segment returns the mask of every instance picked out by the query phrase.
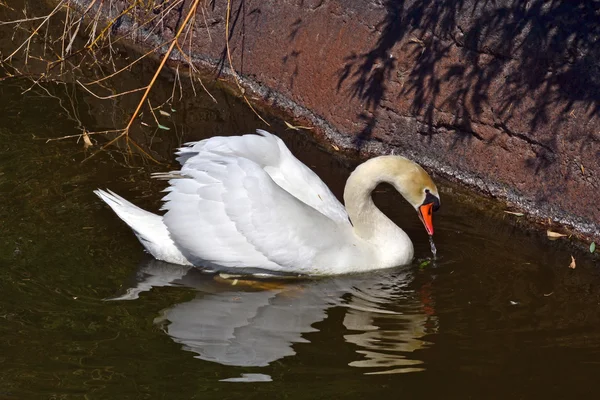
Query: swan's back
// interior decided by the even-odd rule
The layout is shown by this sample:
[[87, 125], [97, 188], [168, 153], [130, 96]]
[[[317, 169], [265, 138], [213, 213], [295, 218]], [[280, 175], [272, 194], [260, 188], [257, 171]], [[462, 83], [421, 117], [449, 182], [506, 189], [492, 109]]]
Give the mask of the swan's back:
[[[245, 267], [312, 274], [328, 272], [322, 270], [323, 264], [333, 262], [329, 259], [341, 243], [350, 247], [355, 239], [345, 209], [328, 188], [312, 171], [293, 156], [280, 139], [261, 130], [259, 135], [247, 135], [239, 137], [218, 137], [191, 144], [179, 150], [178, 159], [182, 164], [179, 178], [170, 180], [169, 193], [164, 197], [166, 213], [163, 219], [172, 239], [190, 262], [195, 265], [213, 264], [233, 268]], [[359, 255], [351, 248], [345, 261], [343, 256], [336, 262], [345, 263]]]
[[[197, 159], [208, 159], [218, 162], [220, 158], [230, 157], [246, 159], [256, 164], [266, 172], [276, 184], [301, 201], [317, 210], [332, 220], [344, 223], [348, 221], [348, 216], [344, 206], [340, 203], [327, 186], [315, 173], [293, 155], [280, 138], [263, 130], [257, 130], [257, 134], [249, 134], [241, 136], [223, 137], [215, 137], [197, 142], [189, 143], [178, 151], [177, 161], [184, 167], [191, 158]], [[189, 164], [188, 169], [193, 165]]]

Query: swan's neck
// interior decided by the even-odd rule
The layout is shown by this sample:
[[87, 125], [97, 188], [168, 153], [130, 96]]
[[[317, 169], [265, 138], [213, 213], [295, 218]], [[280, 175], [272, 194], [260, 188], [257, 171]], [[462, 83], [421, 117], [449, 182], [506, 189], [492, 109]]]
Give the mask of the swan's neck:
[[379, 251], [388, 253], [392, 257], [403, 257], [412, 258], [413, 246], [406, 233], [393, 222], [375, 206], [371, 194], [379, 183], [388, 183], [392, 185], [404, 196], [403, 189], [397, 184], [403, 180], [398, 178], [398, 168], [389, 168], [387, 157], [378, 157], [361, 164], [351, 175], [347, 181], [344, 193], [344, 200], [347, 211], [353, 225], [355, 234], [362, 239], [377, 247]]

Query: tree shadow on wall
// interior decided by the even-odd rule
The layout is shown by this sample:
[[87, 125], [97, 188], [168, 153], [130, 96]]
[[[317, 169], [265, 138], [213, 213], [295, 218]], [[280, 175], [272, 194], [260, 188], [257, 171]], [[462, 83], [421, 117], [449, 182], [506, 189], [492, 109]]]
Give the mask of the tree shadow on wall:
[[[390, 85], [400, 85], [399, 96], [409, 101], [411, 114], [418, 117], [428, 127], [424, 134], [432, 135], [441, 122], [435, 116], [437, 110], [452, 113], [454, 120], [445, 124], [466, 139], [476, 136], [471, 127], [472, 120], [482, 116], [485, 110], [491, 113], [498, 129], [508, 129], [506, 124], [515, 119], [531, 133], [544, 124], [561, 125], [577, 103], [585, 105], [588, 116], [597, 115], [600, 109], [600, 0], [529, 0], [446, 0], [434, 2], [415, 0], [385, 0], [384, 6], [386, 10], [385, 17], [375, 29], [381, 33], [373, 49], [363, 54], [350, 56], [339, 74], [338, 91], [349, 85], [351, 96], [363, 100], [369, 111], [360, 116], [365, 120], [365, 126], [358, 138], [358, 145], [372, 135], [378, 109], [385, 100], [396, 101], [391, 93]], [[529, 141], [537, 142], [533, 134], [507, 130], [506, 134], [522, 136]], [[400, 47], [409, 57], [409, 62], [395, 58], [393, 53]], [[536, 144], [552, 151], [554, 143], [546, 138]]]

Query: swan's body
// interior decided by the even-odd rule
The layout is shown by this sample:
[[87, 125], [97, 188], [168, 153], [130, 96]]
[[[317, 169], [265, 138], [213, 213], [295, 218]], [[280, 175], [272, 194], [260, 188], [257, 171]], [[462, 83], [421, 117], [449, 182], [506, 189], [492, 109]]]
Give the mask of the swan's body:
[[157, 259], [177, 264], [268, 270], [279, 272], [317, 275], [355, 272], [407, 264], [413, 258], [413, 246], [408, 236], [376, 207], [371, 198], [371, 191], [381, 182], [389, 182], [419, 211], [429, 233], [433, 234], [431, 211], [439, 206], [439, 196], [434, 183], [421, 167], [409, 160], [398, 156], [383, 156], [369, 160], [358, 167], [348, 179], [344, 193], [345, 209], [316, 174], [294, 157], [280, 139], [264, 131], [258, 131], [259, 135], [248, 135], [233, 137], [216, 137], [189, 144], [178, 151], [181, 171], [165, 175], [171, 178], [163, 208], [168, 211], [163, 217], [144, 211], [112, 192], [96, 191], [97, 195], [109, 205], [131, 228], [149, 253]]

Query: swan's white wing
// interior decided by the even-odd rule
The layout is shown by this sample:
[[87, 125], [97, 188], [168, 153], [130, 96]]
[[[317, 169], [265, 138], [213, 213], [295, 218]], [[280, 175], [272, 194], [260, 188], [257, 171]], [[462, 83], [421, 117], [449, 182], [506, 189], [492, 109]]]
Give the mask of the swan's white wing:
[[258, 135], [253, 134], [231, 137], [216, 137], [193, 143], [179, 150], [177, 159], [183, 166], [192, 156], [209, 154], [244, 158], [254, 162], [266, 171], [275, 183], [300, 200], [335, 221], [343, 223], [348, 221], [348, 216], [344, 207], [316, 174], [294, 156], [285, 145], [281, 139], [263, 130], [257, 130]]
[[279, 186], [259, 164], [246, 158], [236, 157], [203, 152], [187, 158], [181, 170], [182, 179], [172, 179], [164, 208], [169, 211], [164, 215], [164, 221], [172, 237], [187, 258], [195, 264], [200, 264], [205, 261], [228, 267], [262, 268], [280, 271], [314, 274], [322, 273], [323, 269], [317, 270], [317, 260], [322, 253], [335, 254], [332, 250], [347, 243], [350, 247], [353, 240], [352, 228], [347, 219], [342, 223], [333, 220], [301, 201]]

